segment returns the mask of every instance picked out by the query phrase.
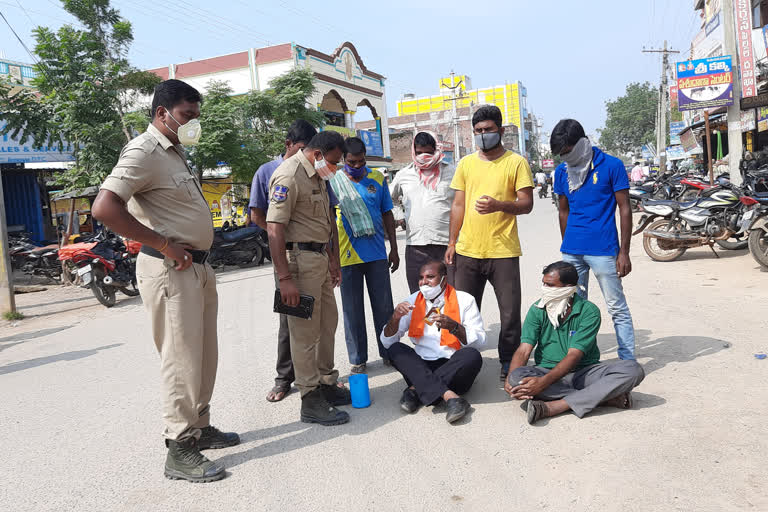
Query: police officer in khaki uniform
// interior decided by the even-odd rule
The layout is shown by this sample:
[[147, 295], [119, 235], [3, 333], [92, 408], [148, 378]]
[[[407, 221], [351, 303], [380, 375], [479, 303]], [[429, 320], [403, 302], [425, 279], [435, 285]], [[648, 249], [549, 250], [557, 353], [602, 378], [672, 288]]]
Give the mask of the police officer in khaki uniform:
[[336, 425], [349, 422], [349, 415], [335, 406], [351, 404], [350, 391], [338, 384], [338, 371], [334, 369], [334, 350], [338, 313], [333, 288], [341, 283], [336, 224], [332, 219], [327, 180], [331, 177], [343, 155], [344, 139], [338, 132], [324, 131], [315, 136], [305, 148], [285, 161], [277, 169], [270, 180], [270, 204], [267, 214], [268, 234], [276, 278], [283, 303], [290, 306], [298, 306], [300, 294], [314, 297], [314, 310], [310, 320], [289, 315], [290, 344], [297, 386], [302, 396], [301, 417], [302, 422]]
[[104, 183], [92, 207], [93, 216], [118, 233], [143, 244], [137, 263], [137, 280], [144, 304], [149, 313], [154, 341], [161, 360], [166, 444], [169, 448], [164, 472], [168, 478], [204, 482], [219, 480], [225, 476], [224, 469], [202, 455], [199, 450], [232, 446], [239, 443], [238, 434], [222, 432], [210, 425], [209, 403], [212, 396], [217, 371], [217, 315], [218, 299], [214, 272], [206, 260], [213, 238], [213, 226], [209, 208], [196, 177], [187, 164], [183, 146], [196, 144], [200, 134], [199, 120], [201, 96], [197, 90], [179, 80], [166, 80], [155, 88], [152, 106], [152, 122], [146, 131], [125, 146], [115, 167]]

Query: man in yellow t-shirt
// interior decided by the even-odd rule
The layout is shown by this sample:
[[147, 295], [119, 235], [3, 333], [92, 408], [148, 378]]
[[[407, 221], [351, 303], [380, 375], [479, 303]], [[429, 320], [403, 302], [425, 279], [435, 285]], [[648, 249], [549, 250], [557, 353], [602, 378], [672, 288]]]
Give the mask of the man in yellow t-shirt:
[[533, 206], [533, 179], [529, 165], [523, 157], [504, 148], [501, 139], [504, 131], [501, 112], [497, 106], [486, 105], [479, 108], [472, 117], [473, 130], [478, 151], [461, 159], [451, 184], [456, 191], [451, 211], [449, 244], [445, 256], [446, 265], [456, 265], [455, 282], [457, 289], [471, 294], [480, 308], [486, 282], [491, 282], [499, 305], [501, 326], [498, 345], [499, 357], [502, 366], [500, 375], [501, 381], [506, 378], [512, 356], [520, 344], [521, 328], [521, 299], [519, 257], [522, 253], [518, 236], [516, 216], [530, 213]]

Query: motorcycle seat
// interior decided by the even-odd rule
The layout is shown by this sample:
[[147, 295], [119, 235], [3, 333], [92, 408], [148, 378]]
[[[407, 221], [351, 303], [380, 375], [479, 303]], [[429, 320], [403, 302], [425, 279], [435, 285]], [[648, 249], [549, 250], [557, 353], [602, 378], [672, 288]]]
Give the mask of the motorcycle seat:
[[232, 242], [255, 235], [264, 230], [258, 227], [253, 227], [249, 226], [238, 229], [234, 231], [226, 232], [222, 231], [220, 234], [223, 240], [228, 242]]

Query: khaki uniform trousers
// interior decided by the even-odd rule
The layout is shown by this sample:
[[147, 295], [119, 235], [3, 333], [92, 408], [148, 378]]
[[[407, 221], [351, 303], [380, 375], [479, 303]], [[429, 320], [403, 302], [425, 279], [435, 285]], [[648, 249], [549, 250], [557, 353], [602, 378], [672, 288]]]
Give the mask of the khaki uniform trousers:
[[335, 333], [338, 321], [338, 312], [329, 270], [327, 254], [295, 249], [286, 252], [289, 270], [300, 294], [309, 295], [315, 298], [311, 320], [288, 315], [291, 355], [293, 361], [295, 376], [295, 383], [302, 397], [322, 384], [335, 385], [338, 379], [338, 372], [334, 368]]
[[161, 360], [161, 371], [163, 394], [163, 416], [165, 424], [164, 437], [173, 440], [181, 440], [191, 437], [200, 438], [200, 429], [210, 425], [209, 405], [215, 384], [218, 358], [217, 335], [217, 320], [218, 300], [215, 275], [210, 265], [195, 264], [181, 272], [174, 269], [170, 261], [140, 254], [137, 263], [137, 280], [142, 299], [150, 317], [154, 341]]

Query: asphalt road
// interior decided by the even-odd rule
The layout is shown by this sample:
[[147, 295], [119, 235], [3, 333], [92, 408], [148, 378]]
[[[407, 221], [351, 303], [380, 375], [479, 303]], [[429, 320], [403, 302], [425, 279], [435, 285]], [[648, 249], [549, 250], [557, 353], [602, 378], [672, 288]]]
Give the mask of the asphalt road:
[[[581, 420], [569, 414], [528, 426], [523, 411], [501, 391], [495, 342], [498, 332], [498, 309], [489, 287], [483, 313], [489, 334], [482, 373], [467, 397], [475, 410], [457, 426], [446, 424], [442, 410], [424, 407], [412, 417], [401, 413], [397, 402], [404, 385], [398, 374], [375, 359], [369, 364], [373, 403], [367, 410], [350, 409], [351, 423], [333, 428], [300, 423], [298, 392], [276, 405], [264, 401], [273, 380], [277, 318], [270, 312], [273, 284], [270, 266], [220, 275], [220, 365], [212, 412], [214, 425], [241, 433], [242, 445], [206, 454], [227, 466], [230, 476], [218, 483], [197, 485], [164, 479], [158, 362], [140, 300], [123, 298], [111, 311], [99, 306], [88, 291], [72, 289], [17, 296], [28, 318], [17, 324], [0, 323], [0, 450], [6, 462], [0, 501], [6, 510], [187, 510], [477, 510], [481, 509], [671, 511], [768, 510], [765, 485], [768, 360], [757, 360], [753, 354], [766, 350], [766, 275], [745, 251], [722, 252], [718, 261], [708, 249], [692, 250], [676, 263], [655, 263], [647, 258], [636, 236], [632, 250], [634, 272], [624, 281], [637, 332], [638, 356], [648, 375], [635, 393], [635, 410], [601, 409]], [[535, 301], [543, 265], [558, 258], [559, 238], [555, 210], [548, 199], [537, 203], [533, 214], [521, 218], [523, 304]], [[599, 341], [604, 360], [616, 359], [615, 338], [610, 318], [604, 315]], [[341, 321], [336, 336], [337, 365], [346, 378], [349, 371]], [[408, 295], [403, 268], [392, 276], [395, 301]], [[605, 311], [595, 280], [591, 298]], [[369, 317], [370, 354], [376, 351]]]

